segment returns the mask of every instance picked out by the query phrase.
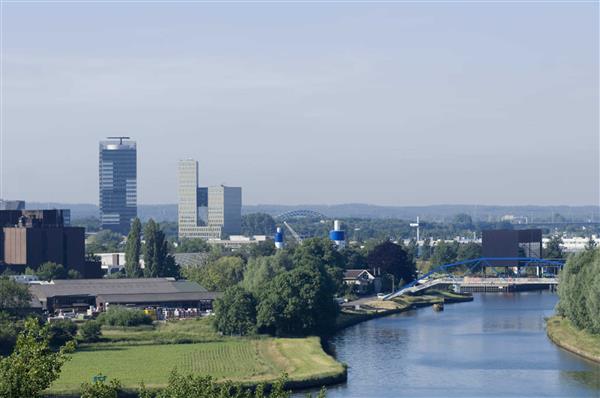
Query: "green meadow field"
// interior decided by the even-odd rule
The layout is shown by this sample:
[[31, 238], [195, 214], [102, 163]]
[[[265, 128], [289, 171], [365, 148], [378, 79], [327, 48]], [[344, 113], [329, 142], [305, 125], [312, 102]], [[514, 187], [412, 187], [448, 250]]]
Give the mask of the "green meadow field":
[[183, 374], [209, 375], [219, 380], [229, 380], [251, 384], [274, 381], [284, 372], [288, 374], [290, 381], [304, 381], [326, 377], [335, 377], [345, 372], [344, 366], [324, 352], [317, 337], [311, 337], [300, 339], [270, 338], [234, 338], [218, 341], [187, 344], [121, 344], [99, 344], [78, 349], [64, 366], [60, 377], [47, 392], [52, 395], [76, 393], [83, 382], [91, 381], [94, 376], [100, 374], [107, 376], [109, 380], [113, 378], [119, 379], [125, 389], [136, 390], [142, 381], [150, 388], [159, 388], [167, 383], [170, 372], [174, 369]]

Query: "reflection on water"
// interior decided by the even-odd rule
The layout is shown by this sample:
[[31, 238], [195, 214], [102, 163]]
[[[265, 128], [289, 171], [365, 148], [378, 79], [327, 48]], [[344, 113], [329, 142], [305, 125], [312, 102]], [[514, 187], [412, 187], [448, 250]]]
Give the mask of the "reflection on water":
[[577, 382], [587, 386], [592, 390], [598, 391], [596, 396], [600, 396], [600, 370], [593, 370], [591, 371], [566, 371], [561, 374], [569, 380], [573, 380]]
[[349, 378], [346, 384], [330, 388], [327, 396], [331, 398], [344, 397], [486, 397], [600, 397], [600, 367], [557, 348], [546, 338], [544, 317], [553, 314], [557, 296], [548, 292], [526, 292], [508, 294], [478, 294], [473, 302], [447, 305], [444, 311], [438, 313], [426, 308], [365, 322], [345, 330], [332, 339], [337, 358], [349, 365]]

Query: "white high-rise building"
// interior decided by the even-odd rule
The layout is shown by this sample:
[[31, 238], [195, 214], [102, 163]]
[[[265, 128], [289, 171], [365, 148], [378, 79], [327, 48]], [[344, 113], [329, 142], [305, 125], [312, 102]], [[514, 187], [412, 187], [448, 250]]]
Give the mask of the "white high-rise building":
[[198, 162], [192, 159], [180, 160], [178, 173], [179, 179], [178, 184], [179, 202], [178, 206], [179, 238], [221, 239], [225, 235], [235, 235], [241, 233], [241, 187], [216, 186], [207, 188], [198, 186]]
[[219, 186], [213, 186], [208, 188], [208, 225], [219, 225], [223, 228], [222, 232], [226, 235], [239, 235], [241, 232], [241, 208], [242, 202], [241, 191], [241, 187], [229, 187], [221, 185]]

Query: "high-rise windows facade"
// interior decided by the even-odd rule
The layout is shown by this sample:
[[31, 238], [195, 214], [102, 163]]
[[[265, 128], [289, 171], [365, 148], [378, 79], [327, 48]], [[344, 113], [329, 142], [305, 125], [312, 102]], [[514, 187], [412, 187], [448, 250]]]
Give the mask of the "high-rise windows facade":
[[137, 215], [137, 153], [135, 141], [128, 140], [129, 137], [118, 137], [101, 142], [99, 146], [99, 193], [100, 219], [102, 228], [125, 234], [129, 232], [131, 222]]

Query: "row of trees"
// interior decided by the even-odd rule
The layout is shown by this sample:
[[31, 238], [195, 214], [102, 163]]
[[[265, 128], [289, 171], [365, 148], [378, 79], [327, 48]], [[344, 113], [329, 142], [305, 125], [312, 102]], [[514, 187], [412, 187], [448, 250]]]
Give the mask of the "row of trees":
[[578, 328], [587, 330], [595, 334], [600, 334], [600, 250], [591, 245], [583, 252], [569, 257], [563, 269], [560, 274], [560, 282], [558, 290], [559, 298], [559, 302], [557, 308], [557, 312], [561, 315], [567, 318]]
[[[125, 250], [125, 259], [126, 263], [125, 270], [126, 276], [131, 278], [144, 277], [179, 277], [179, 268], [173, 257], [169, 252], [169, 246], [164, 233], [160, 228], [159, 224], [151, 219], [146, 223], [143, 230], [144, 244], [142, 244], [142, 226], [139, 218], [134, 218], [130, 231], [128, 235]], [[140, 263], [142, 256], [144, 261], [144, 269], [142, 270]]]

